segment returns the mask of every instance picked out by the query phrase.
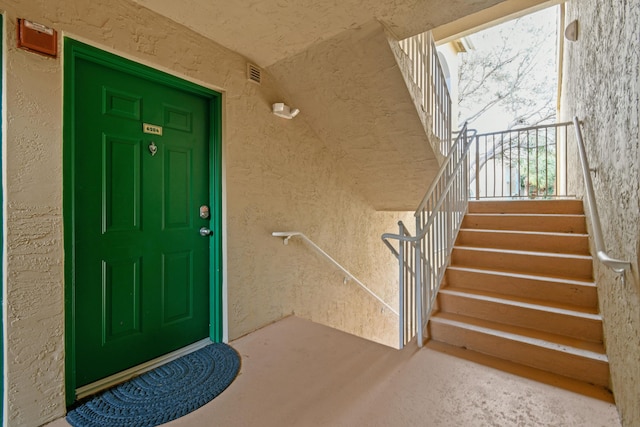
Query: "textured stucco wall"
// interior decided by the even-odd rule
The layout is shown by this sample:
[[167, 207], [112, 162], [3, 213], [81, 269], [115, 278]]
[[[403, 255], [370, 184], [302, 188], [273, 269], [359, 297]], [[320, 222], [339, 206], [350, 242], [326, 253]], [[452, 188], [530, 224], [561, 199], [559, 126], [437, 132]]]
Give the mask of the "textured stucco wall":
[[[280, 0], [262, 0], [258, 2], [183, 0], [179, 2], [172, 0], [133, 0], [163, 15], [173, 17], [178, 22], [199, 33], [219, 42], [257, 62], [261, 66], [266, 67], [301, 53], [348, 30], [353, 30], [372, 21], [380, 22], [393, 33], [396, 38], [403, 39], [503, 2], [504, 0], [352, 0], [333, 1], [301, 0], [284, 2]], [[527, 3], [537, 3], [544, 0], [527, 0]]]
[[229, 339], [236, 338], [293, 312], [395, 346], [395, 318], [371, 303], [371, 298], [351, 283], [343, 284], [341, 277], [313, 252], [293, 240], [288, 247], [269, 233], [279, 230], [298, 230], [305, 233], [390, 302], [394, 302], [396, 277], [394, 259], [378, 239], [381, 233], [395, 230], [399, 214], [375, 211], [351, 189], [335, 159], [306, 121], [304, 110], [294, 121], [281, 120], [270, 113], [270, 103], [287, 99], [267, 72], [262, 87], [247, 82], [245, 58], [133, 3], [123, 0], [33, 0], [8, 0], [3, 2], [6, 26], [6, 139], [4, 150], [6, 161], [7, 278], [6, 289], [6, 385], [8, 404], [4, 411], [10, 425], [35, 426], [64, 415], [64, 314], [62, 178], [62, 58], [50, 59], [15, 48], [16, 18], [26, 18], [55, 28], [63, 36], [72, 37], [223, 92], [223, 146], [226, 171], [228, 312]]
[[337, 160], [347, 173], [354, 188], [365, 197], [368, 203], [380, 210], [394, 211], [415, 209], [424, 195], [426, 188], [437, 172], [439, 165], [413, 101], [405, 85], [402, 72], [389, 45], [388, 37], [382, 25], [373, 21], [356, 30], [344, 31], [339, 35], [315, 45], [304, 52], [270, 66], [268, 70], [281, 85], [287, 89], [292, 103], [304, 112], [310, 125], [323, 140], [329, 149], [337, 155]]
[[[612, 387], [623, 425], [628, 426], [640, 425], [640, 288], [638, 277], [638, 262], [640, 254], [640, 167], [639, 97], [640, 93], [640, 2], [624, 0], [578, 0], [567, 2], [567, 23], [575, 19], [579, 21], [579, 41], [565, 43], [564, 79], [562, 97], [562, 115], [565, 120], [577, 115], [584, 122], [583, 133], [591, 167], [598, 170], [592, 175], [606, 246], [612, 256], [632, 260], [633, 270], [624, 283], [605, 267], [596, 262], [595, 270], [601, 310], [604, 320], [606, 347], [610, 362]], [[575, 162], [575, 147], [573, 145], [570, 183], [578, 194], [582, 194], [578, 166]]]

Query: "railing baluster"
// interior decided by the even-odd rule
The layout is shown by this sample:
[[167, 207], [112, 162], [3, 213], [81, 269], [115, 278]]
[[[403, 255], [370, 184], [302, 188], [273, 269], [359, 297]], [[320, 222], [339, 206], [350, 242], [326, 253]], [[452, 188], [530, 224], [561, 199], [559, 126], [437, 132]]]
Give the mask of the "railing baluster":
[[419, 90], [422, 98], [420, 102], [424, 110], [430, 118], [432, 132], [440, 141], [440, 149], [446, 157], [452, 144], [451, 133], [452, 112], [451, 99], [442, 67], [439, 61], [437, 50], [431, 32], [426, 32], [399, 42], [400, 49], [406, 56], [408, 61], [410, 77]]
[[[567, 122], [555, 124], [534, 126], [526, 128], [495, 132], [476, 135], [475, 154], [475, 187], [476, 199], [489, 198], [540, 197], [565, 197], [569, 195], [566, 186], [567, 157], [566, 152], [566, 143], [568, 128], [572, 123]], [[563, 144], [560, 144], [560, 135], [564, 135]], [[509, 185], [504, 185], [508, 175]], [[499, 185], [497, 179], [503, 179]]]
[[[400, 320], [398, 323], [399, 345], [400, 348], [404, 347], [405, 343], [405, 330], [404, 325], [406, 324], [404, 303], [405, 297], [405, 283], [406, 271], [404, 268], [400, 268], [398, 274], [398, 317]], [[400, 265], [404, 265], [404, 256], [405, 242], [401, 241], [398, 247], [398, 260], [400, 261]], [[404, 225], [401, 220], [397, 225], [400, 229], [398, 233], [401, 236], [405, 236]]]
[[479, 170], [480, 159], [479, 154], [479, 142], [480, 138], [481, 137], [477, 136], [474, 138], [476, 143], [475, 146], [476, 153], [475, 174], [476, 192], [475, 197], [477, 201], [480, 197]]
[[548, 193], [549, 185], [548, 173], [549, 165], [548, 156], [549, 146], [548, 129], [545, 129], [545, 163], [544, 161], [545, 167], [545, 178], [544, 182], [545, 184], [545, 188], [544, 192], [545, 196], [546, 197]]
[[400, 269], [411, 269], [405, 273], [412, 277], [414, 294], [412, 303], [403, 306], [414, 316], [410, 321], [410, 315], [404, 316], [403, 321], [412, 325], [403, 325], [403, 331], [407, 331], [403, 338], [404, 343], [417, 336], [419, 346], [423, 345], [424, 331], [435, 303], [435, 299], [449, 259], [453, 245], [463, 217], [459, 211], [466, 211], [469, 190], [467, 153], [472, 142], [476, 141], [475, 137], [470, 136], [465, 126], [458, 136], [455, 143], [451, 146], [447, 157], [415, 213], [416, 227], [416, 236], [411, 236], [406, 231], [397, 235], [387, 234], [383, 235], [383, 240], [398, 239], [401, 245], [406, 243], [413, 253], [413, 264], [400, 262]]

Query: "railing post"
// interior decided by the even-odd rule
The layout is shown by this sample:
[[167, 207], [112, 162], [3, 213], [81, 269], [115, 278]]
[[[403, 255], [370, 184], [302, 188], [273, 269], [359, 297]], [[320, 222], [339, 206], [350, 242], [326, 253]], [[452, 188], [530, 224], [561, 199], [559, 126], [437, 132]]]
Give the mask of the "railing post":
[[[406, 243], [402, 241], [399, 241], [399, 296], [399, 347], [400, 349], [404, 348], [405, 341], [404, 332], [406, 327], [405, 322], [404, 304], [405, 296], [405, 285], [404, 278], [406, 274], [405, 263], [405, 247]], [[404, 224], [399, 221], [399, 235], [404, 237], [405, 233]]]
[[[470, 184], [469, 179], [469, 171], [470, 161], [469, 156], [467, 156], [465, 162], [466, 166], [465, 168], [465, 172], [464, 183], [463, 181], [465, 196], [464, 195], [465, 201], [465, 207], [469, 200], [469, 194], [470, 190], [469, 185]], [[466, 141], [468, 137], [468, 133], [466, 129], [464, 129], [464, 140]]]
[[475, 138], [476, 161], [475, 166], [475, 178], [476, 190], [475, 192], [476, 200], [479, 200], [480, 196], [480, 186], [479, 179], [480, 175], [479, 170], [480, 172], [480, 168], [479, 141], [479, 135], [476, 135]]
[[434, 115], [432, 99], [432, 79], [431, 56], [430, 51], [431, 47], [427, 42], [424, 50], [426, 53], [425, 57], [426, 62], [427, 78], [425, 82], [425, 91], [426, 89], [425, 98], [425, 111], [431, 115], [432, 125], [432, 130], [434, 125]]
[[[415, 302], [416, 324], [417, 339], [418, 347], [423, 347], [422, 322], [423, 315], [422, 310], [423, 291], [422, 286], [422, 259], [421, 252], [422, 250], [420, 241], [415, 242]], [[420, 219], [420, 214], [416, 218], [416, 236], [421, 234]]]

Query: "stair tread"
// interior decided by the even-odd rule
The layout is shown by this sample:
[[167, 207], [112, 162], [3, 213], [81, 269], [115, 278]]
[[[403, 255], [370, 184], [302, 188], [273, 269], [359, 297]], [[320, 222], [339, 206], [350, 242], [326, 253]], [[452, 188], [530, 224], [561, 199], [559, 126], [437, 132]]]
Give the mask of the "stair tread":
[[532, 367], [498, 357], [434, 340], [429, 340], [425, 345], [425, 347], [456, 357], [516, 375], [535, 381], [544, 383], [552, 386], [561, 388], [590, 397], [602, 400], [610, 403], [614, 403], [613, 395], [607, 387], [592, 384], [563, 375]]
[[520, 230], [510, 230], [496, 229], [470, 228], [460, 228], [460, 232], [485, 233], [510, 234], [533, 235], [539, 235], [551, 237], [579, 237], [588, 238], [588, 234], [582, 233], [556, 232], [542, 231]]
[[430, 321], [499, 337], [506, 339], [540, 347], [606, 363], [608, 360], [602, 344], [590, 342], [568, 337], [521, 327], [498, 323], [451, 313], [438, 312], [431, 317]]
[[588, 308], [558, 303], [554, 303], [544, 300], [534, 299], [471, 289], [467, 289], [463, 287], [448, 285], [440, 289], [440, 293], [493, 302], [509, 305], [522, 307], [547, 312], [591, 319], [592, 320], [602, 320], [595, 308]]
[[508, 212], [503, 213], [497, 212], [496, 213], [490, 212], [482, 212], [478, 213], [474, 212], [471, 212], [466, 215], [471, 216], [486, 217], [490, 216], [511, 217], [544, 217], [548, 218], [561, 217], [565, 218], [568, 217], [583, 218], [587, 217], [583, 214], [569, 213], [538, 213], [532, 212], [528, 213]]
[[596, 284], [592, 281], [587, 281], [557, 277], [553, 277], [541, 275], [536, 275], [521, 273], [509, 272], [498, 270], [473, 268], [459, 265], [451, 265], [447, 268], [449, 269], [461, 271], [465, 271], [482, 274], [512, 277], [519, 279], [519, 278], [523, 279], [550, 282], [556, 282], [560, 284], [566, 284], [578, 286], [582, 286], [596, 288]]
[[536, 200], [520, 200], [522, 199], [494, 200], [486, 199], [469, 201], [469, 211], [473, 213], [490, 212], [499, 213], [522, 212], [528, 212], [526, 211], [545, 213], [569, 213], [580, 214], [584, 213], [584, 209], [582, 200], [572, 198], [570, 199]]
[[529, 230], [525, 231], [514, 229], [494, 229], [488, 225], [481, 228], [460, 228], [455, 244], [462, 247], [472, 247], [502, 249], [523, 249], [539, 252], [590, 255], [588, 234], [573, 233], [558, 231], [541, 231]]
[[459, 245], [455, 244], [453, 250], [458, 249], [475, 251], [480, 252], [503, 253], [532, 256], [542, 256], [560, 258], [574, 259], [587, 260], [592, 259], [592, 255], [586, 255], [566, 253], [545, 252], [535, 251], [531, 251], [508, 249], [481, 247]]

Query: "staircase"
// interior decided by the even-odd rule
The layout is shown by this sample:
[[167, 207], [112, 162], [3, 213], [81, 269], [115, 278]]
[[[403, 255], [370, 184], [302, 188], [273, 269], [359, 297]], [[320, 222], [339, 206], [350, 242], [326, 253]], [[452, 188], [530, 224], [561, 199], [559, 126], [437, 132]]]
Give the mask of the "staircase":
[[429, 322], [428, 332], [432, 345], [462, 348], [481, 355], [556, 376], [595, 386], [608, 394], [609, 380], [609, 367], [603, 344], [603, 331], [595, 286], [592, 275], [592, 266], [582, 200], [561, 200], [545, 201], [523, 200], [519, 201], [478, 201], [469, 203], [469, 212], [464, 218], [437, 301], [436, 311]]

